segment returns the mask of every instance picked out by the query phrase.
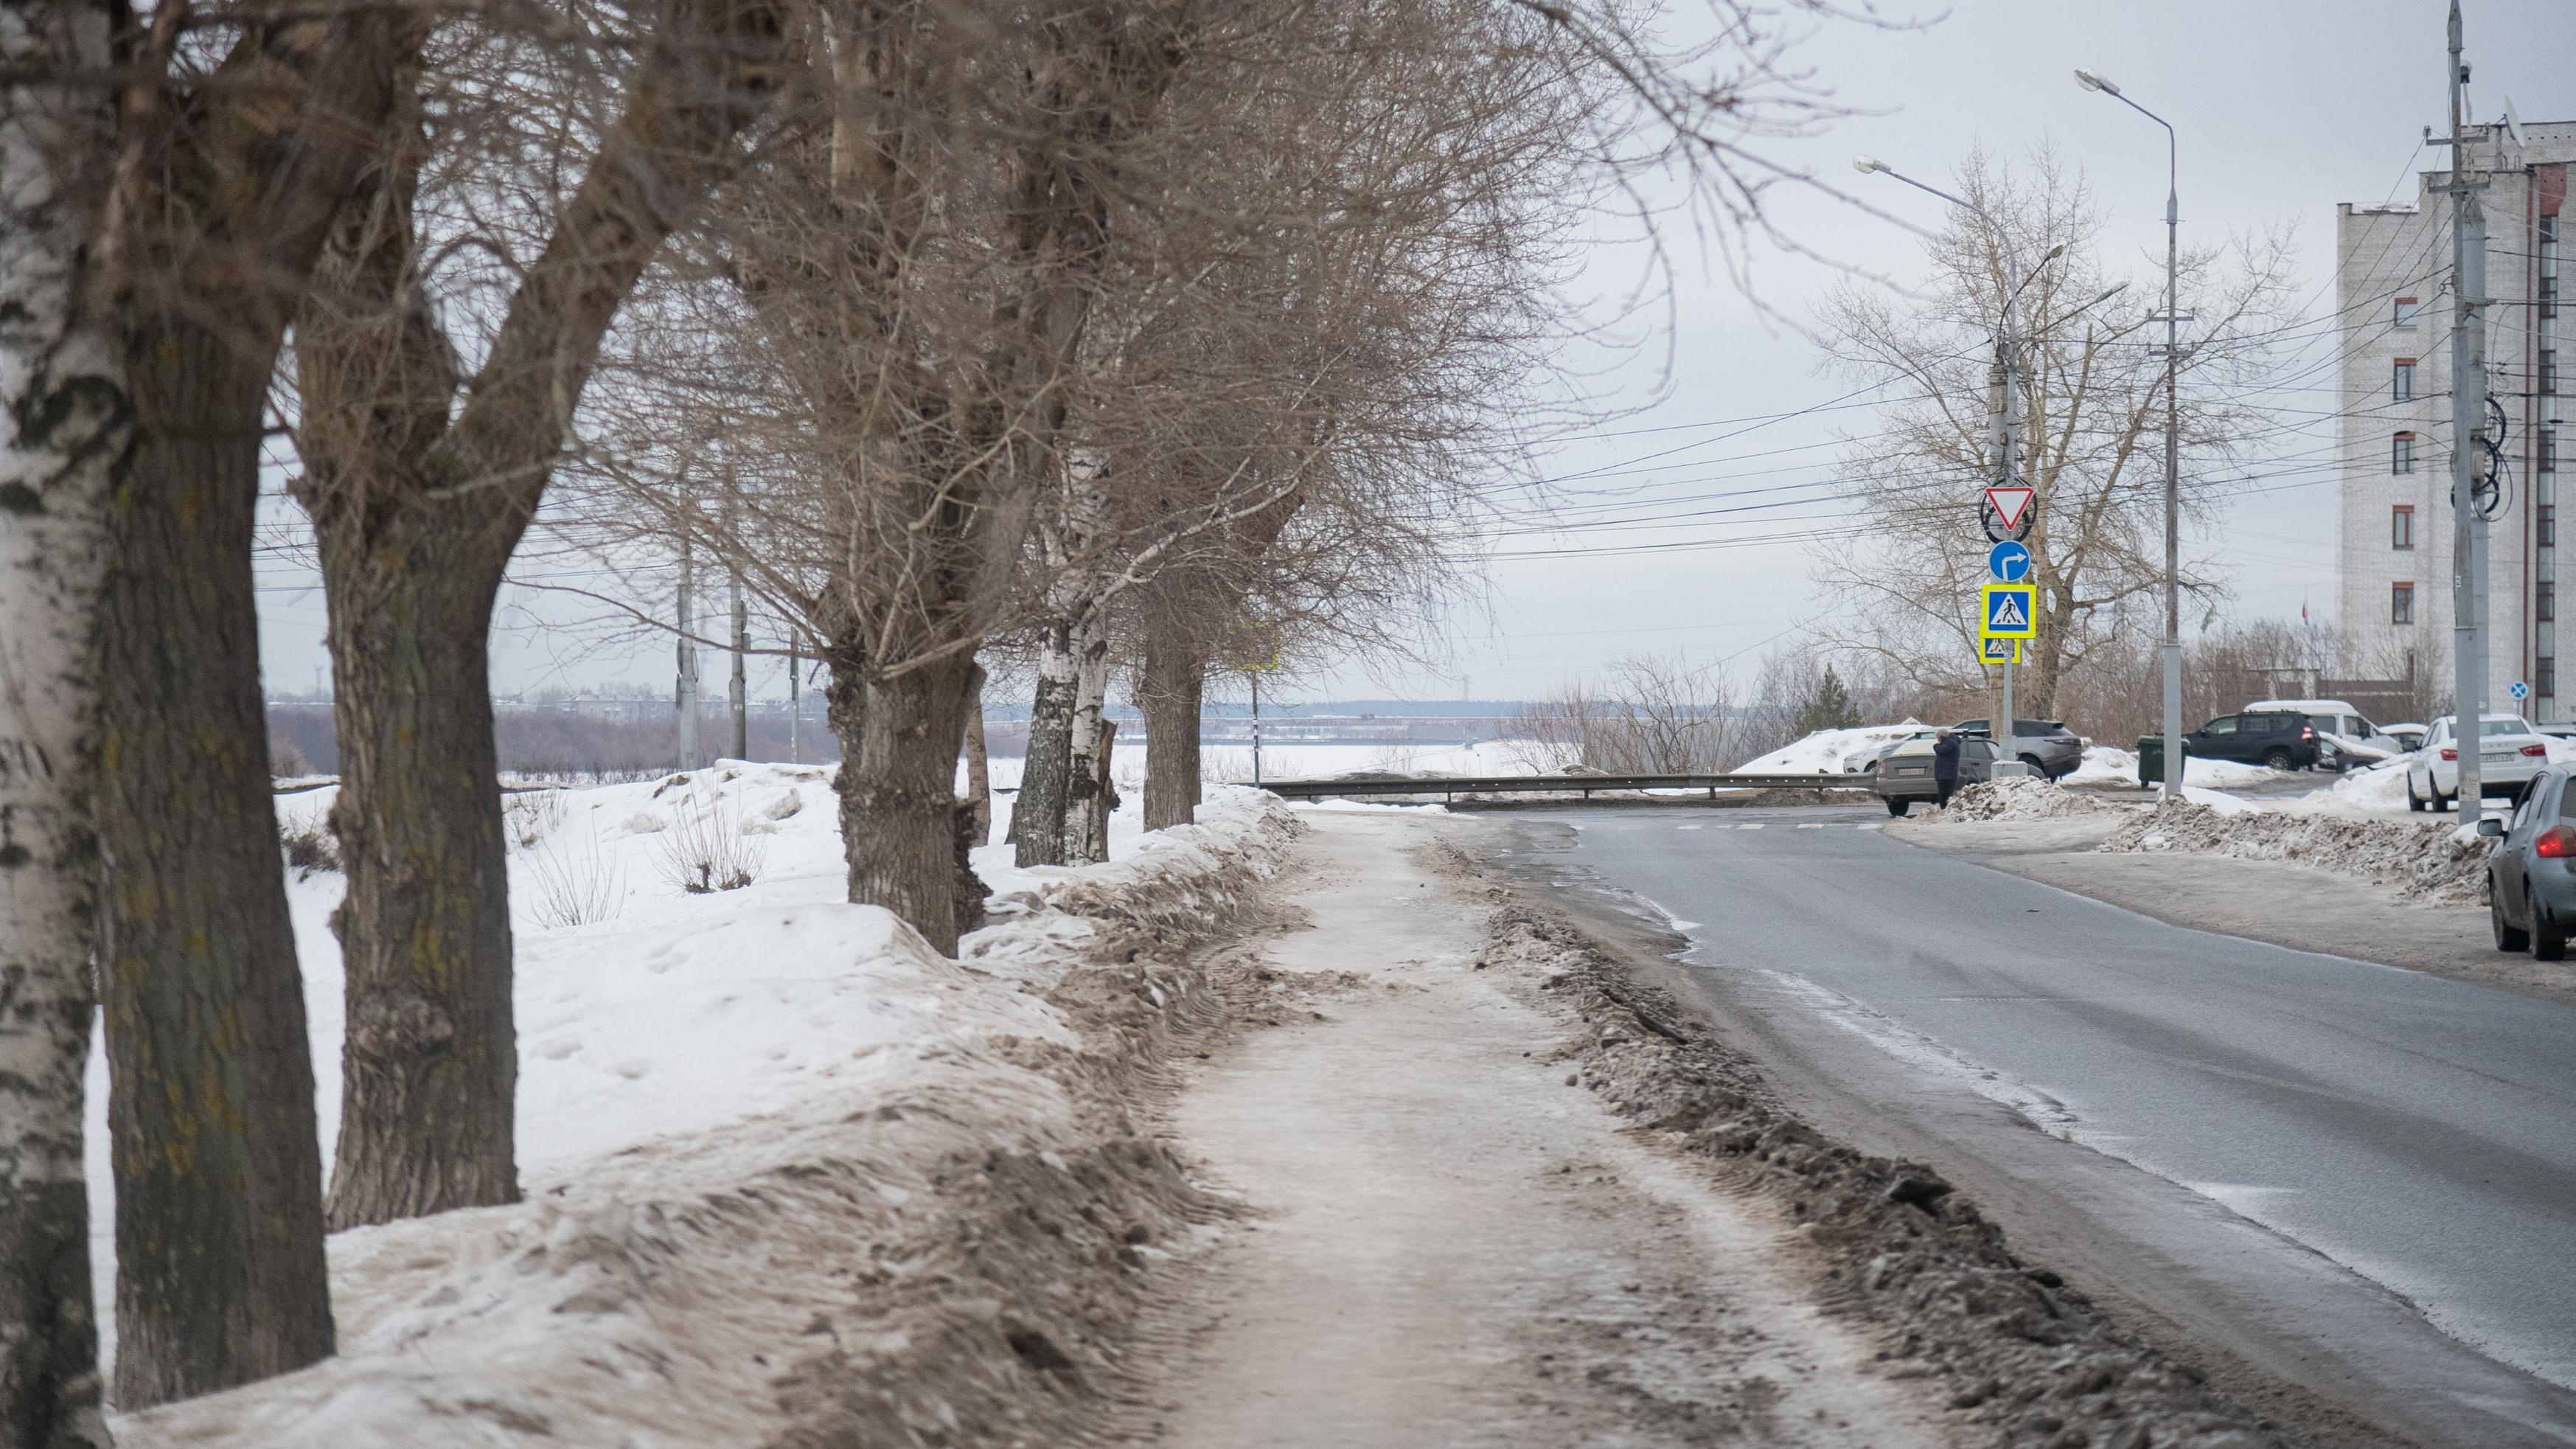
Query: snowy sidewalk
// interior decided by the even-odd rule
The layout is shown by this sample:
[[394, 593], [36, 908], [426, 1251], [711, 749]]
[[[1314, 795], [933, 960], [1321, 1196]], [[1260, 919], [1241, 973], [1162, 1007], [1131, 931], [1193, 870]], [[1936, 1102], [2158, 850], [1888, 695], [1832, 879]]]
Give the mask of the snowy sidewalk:
[[1179, 1449], [1406, 1449], [1424, 1445], [1699, 1444], [1721, 1435], [1767, 1445], [1896, 1447], [1942, 1442], [1920, 1389], [1881, 1378], [1859, 1333], [1819, 1312], [1804, 1289], [1796, 1239], [1768, 1208], [1713, 1187], [1697, 1164], [1640, 1146], [1600, 1094], [1578, 1090], [1552, 1052], [1578, 1029], [1570, 1011], [1540, 992], [1536, 967], [1504, 958], [1481, 964], [1487, 908], [1415, 857], [1439, 824], [1391, 815], [1311, 815], [1301, 904], [1314, 924], [1275, 940], [1264, 962], [1281, 973], [1331, 973], [1284, 1026], [1251, 1035], [1203, 1072], [1178, 1109], [1180, 1143], [1260, 1215], [1217, 1260], [1208, 1313], [1217, 1322], [1176, 1384], [1168, 1443]]

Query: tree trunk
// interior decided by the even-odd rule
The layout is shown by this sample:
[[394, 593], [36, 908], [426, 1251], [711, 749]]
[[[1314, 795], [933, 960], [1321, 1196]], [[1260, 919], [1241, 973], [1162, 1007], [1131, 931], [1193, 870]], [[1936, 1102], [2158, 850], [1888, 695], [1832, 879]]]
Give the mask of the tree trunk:
[[956, 947], [955, 775], [961, 750], [967, 688], [976, 664], [964, 653], [933, 660], [896, 677], [865, 686], [863, 702], [849, 699], [855, 690], [837, 670], [832, 692], [834, 724], [842, 739], [844, 759], [836, 780], [851, 902], [884, 906], [917, 929], [935, 950], [952, 955]]
[[[92, 798], [101, 714], [93, 642], [110, 557], [107, 518], [113, 464], [130, 439], [130, 418], [112, 333], [82, 306], [96, 213], [76, 184], [100, 166], [112, 147], [113, 120], [103, 92], [55, 93], [24, 85], [0, 89], [0, 311], [0, 345], [0, 553], [0, 783], [0, 1021], [0, 1183], [0, 1442], [32, 1449], [102, 1449], [110, 1440], [102, 1416], [83, 1153], [84, 1069], [90, 1029], [99, 878]], [[111, 19], [108, 6], [65, 4], [0, 9], [0, 66], [73, 70], [105, 68]]]
[[1120, 800], [1114, 785], [1113, 758], [1118, 725], [1115, 720], [1103, 719], [1100, 724], [1093, 781], [1099, 807], [1087, 814], [1092, 833], [1088, 845], [1088, 859], [1094, 863], [1109, 859], [1109, 822]]
[[104, 710], [99, 814], [109, 884], [104, 982], [116, 1177], [118, 1334], [117, 1399], [129, 1411], [295, 1369], [332, 1353], [313, 1075], [279, 853], [260, 687], [251, 549], [268, 363], [183, 320], [165, 316], [139, 328], [126, 343], [140, 438], [117, 482], [112, 517], [115, 563], [100, 626]]
[[1089, 865], [1105, 859], [1105, 836], [1108, 799], [1101, 782], [1104, 777], [1106, 751], [1104, 714], [1110, 638], [1104, 614], [1094, 609], [1076, 636], [1077, 654], [1076, 689], [1068, 748], [1067, 794], [1063, 824], [1061, 861], [1070, 865]]
[[1071, 739], [1078, 696], [1078, 662], [1070, 622], [1059, 620], [1046, 627], [1039, 645], [1036, 682], [1020, 782], [1013, 805], [1011, 832], [1017, 866], [1064, 864], [1063, 842], [1067, 806], [1072, 793]]
[[965, 753], [967, 777], [966, 813], [969, 820], [971, 843], [978, 847], [990, 843], [993, 809], [983, 699], [985, 674], [979, 667], [967, 705], [965, 725]]
[[498, 572], [487, 559], [457, 559], [458, 531], [417, 511], [396, 515], [366, 544], [342, 537], [350, 521], [326, 510], [317, 517], [328, 597], [341, 787], [331, 815], [349, 885], [333, 921], [345, 963], [348, 1025], [343, 1054], [344, 1102], [328, 1208], [332, 1230], [519, 1199], [514, 1162], [515, 1044], [506, 838], [499, 806], [487, 643]]
[[989, 787], [982, 730], [982, 692], [986, 674], [979, 664], [970, 671], [965, 689], [961, 719], [968, 774], [968, 796], [956, 802], [953, 814], [955, 881], [954, 920], [959, 938], [983, 924], [989, 889], [974, 872], [971, 851], [985, 843], [990, 831]]
[[1135, 694], [1145, 719], [1147, 751], [1143, 825], [1149, 830], [1192, 824], [1201, 795], [1200, 723], [1205, 667], [1193, 644], [1178, 633], [1149, 628]]

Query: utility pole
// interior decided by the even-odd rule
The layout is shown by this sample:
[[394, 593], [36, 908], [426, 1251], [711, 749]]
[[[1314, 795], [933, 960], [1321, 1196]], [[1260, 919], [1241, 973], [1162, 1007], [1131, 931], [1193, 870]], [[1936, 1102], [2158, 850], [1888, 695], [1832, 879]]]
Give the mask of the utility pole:
[[801, 764], [801, 716], [799, 639], [791, 631], [788, 670], [790, 707], [791, 763]]
[[675, 692], [678, 740], [678, 768], [684, 771], [698, 768], [698, 744], [699, 664], [694, 636], [696, 625], [693, 609], [693, 562], [688, 535], [684, 530], [680, 542], [680, 571], [677, 605], [677, 680]]
[[[1988, 449], [1989, 475], [1994, 487], [2012, 486], [2016, 410], [2012, 345], [2008, 324], [1997, 333], [1989, 376], [1989, 428]], [[2017, 755], [2008, 744], [2014, 715], [2013, 666], [2008, 656], [1999, 666], [1999, 697], [1988, 735], [1997, 752], [1994, 764], [2003, 775], [2013, 772], [1999, 770], [2008, 761], [2017, 761]]]
[[2475, 484], [2485, 418], [2485, 239], [2483, 208], [2468, 177], [2464, 109], [2468, 68], [2463, 58], [2463, 26], [2458, 0], [2453, 0], [2448, 19], [2449, 98], [2452, 160], [2450, 189], [2454, 243], [2453, 328], [2450, 363], [2453, 402], [2451, 490], [2454, 524], [2454, 745], [2457, 758], [2457, 810], [2460, 823], [2473, 828], [2483, 812], [2481, 756], [2488, 673], [2484, 629], [2487, 526], [2479, 507]]
[[748, 617], [740, 570], [730, 569], [731, 643], [732, 660], [729, 687], [729, 701], [732, 731], [732, 759], [748, 760], [746, 658], [748, 647]]

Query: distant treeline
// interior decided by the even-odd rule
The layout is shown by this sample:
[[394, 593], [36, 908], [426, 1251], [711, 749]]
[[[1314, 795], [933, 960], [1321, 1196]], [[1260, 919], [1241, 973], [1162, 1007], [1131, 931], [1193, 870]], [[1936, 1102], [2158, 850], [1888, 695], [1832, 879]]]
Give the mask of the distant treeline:
[[[505, 705], [495, 711], [499, 767], [507, 773], [587, 781], [638, 778], [674, 768], [677, 758], [677, 724], [668, 711], [636, 717], [543, 707], [515, 708]], [[336, 774], [339, 761], [329, 704], [272, 702], [267, 708], [273, 768], [281, 776]], [[791, 721], [784, 712], [754, 713], [748, 722], [749, 753], [754, 760], [832, 763], [840, 757], [833, 735], [821, 718], [808, 716], [796, 733], [796, 751], [791, 755]], [[730, 721], [721, 704], [705, 711], [699, 725], [701, 746], [712, 754], [730, 753]], [[996, 722], [987, 729], [988, 749], [997, 756], [1019, 756], [1025, 752], [1026, 724]]]

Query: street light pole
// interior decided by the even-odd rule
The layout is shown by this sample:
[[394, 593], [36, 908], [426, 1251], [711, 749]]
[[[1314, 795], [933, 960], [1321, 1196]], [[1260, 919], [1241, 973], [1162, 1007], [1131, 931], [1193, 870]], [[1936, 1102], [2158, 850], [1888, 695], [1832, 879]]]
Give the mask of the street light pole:
[[[2063, 244], [2052, 247], [2035, 267], [2007, 290], [2001, 310], [2001, 329], [1996, 339], [1995, 385], [2000, 391], [1989, 399], [1993, 454], [1991, 480], [1995, 486], [2014, 486], [2018, 472], [2016, 440], [2021, 418], [2021, 399], [2014, 319], [2018, 296], [2050, 263], [2064, 254]], [[1995, 774], [2002, 777], [2020, 772], [2012, 664], [2009, 659], [1999, 665], [2001, 686], [1998, 716], [1988, 734], [1996, 749]], [[1998, 254], [2006, 260], [2009, 277], [2010, 248], [2003, 228], [1989, 212], [1969, 201], [1912, 178], [1871, 157], [1855, 156], [1853, 166], [1864, 174], [1883, 174], [1948, 202], [1978, 217], [1994, 236]]]
[[2178, 136], [2170, 123], [2123, 94], [2117, 85], [2097, 72], [2078, 68], [2074, 76], [2084, 88], [2112, 96], [2166, 129], [2169, 143], [2169, 186], [2166, 216], [2168, 235], [2165, 376], [2167, 399], [2164, 458], [2165, 568], [2165, 634], [2161, 652], [2163, 684], [2163, 790], [2165, 799], [2179, 799], [2183, 783], [2181, 680], [2181, 647], [2179, 637], [2178, 546], [2179, 525], [2178, 486], [2179, 439], [2178, 366]]

